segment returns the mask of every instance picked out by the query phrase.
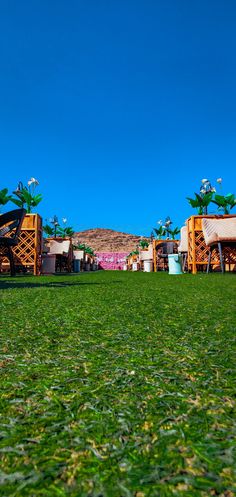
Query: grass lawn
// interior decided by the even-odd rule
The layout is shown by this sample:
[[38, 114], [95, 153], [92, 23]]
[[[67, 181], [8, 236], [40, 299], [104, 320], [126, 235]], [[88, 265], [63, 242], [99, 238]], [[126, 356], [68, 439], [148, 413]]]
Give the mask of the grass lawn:
[[22, 496], [121, 497], [218, 496], [233, 497], [236, 493], [235, 451], [236, 447], [235, 383], [236, 275], [212, 274], [173, 276], [167, 274], [110, 272], [47, 277], [19, 276], [15, 278], [0, 276], [1, 300], [1, 348], [0, 455], [1, 459], [0, 480], [0, 496]]

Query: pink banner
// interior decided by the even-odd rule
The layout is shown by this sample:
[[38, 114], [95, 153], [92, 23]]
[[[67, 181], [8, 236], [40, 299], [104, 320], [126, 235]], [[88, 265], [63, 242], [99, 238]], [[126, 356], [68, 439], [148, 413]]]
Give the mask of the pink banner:
[[123, 270], [124, 265], [128, 254], [127, 252], [96, 252], [97, 260], [99, 269], [110, 270]]

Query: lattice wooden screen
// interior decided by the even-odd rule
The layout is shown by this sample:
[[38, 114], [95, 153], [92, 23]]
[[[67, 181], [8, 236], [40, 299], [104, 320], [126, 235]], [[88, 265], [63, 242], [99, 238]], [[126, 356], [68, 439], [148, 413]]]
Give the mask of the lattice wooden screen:
[[[22, 267], [34, 273], [35, 275], [40, 274], [41, 268], [42, 235], [42, 220], [40, 216], [36, 214], [35, 215], [26, 215], [26, 219], [23, 224], [19, 238], [19, 241], [17, 246], [13, 248], [14, 258], [16, 268]], [[5, 254], [6, 253], [5, 249], [0, 249], [0, 267], [3, 271], [9, 269], [9, 261]], [[30, 226], [30, 225], [35, 227], [29, 228], [23, 226]], [[28, 217], [32, 216], [32, 218]]]

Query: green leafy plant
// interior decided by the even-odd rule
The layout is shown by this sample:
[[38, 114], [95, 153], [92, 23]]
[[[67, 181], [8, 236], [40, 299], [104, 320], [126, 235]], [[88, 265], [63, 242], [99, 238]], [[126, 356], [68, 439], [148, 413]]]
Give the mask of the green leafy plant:
[[160, 225], [159, 228], [153, 228], [154, 231], [158, 240], [160, 240], [164, 238], [165, 235], [168, 239], [169, 238], [175, 239], [175, 237], [180, 231], [181, 230], [177, 227], [173, 229], [171, 229], [171, 226], [173, 223], [170, 217], [168, 216], [167, 216], [164, 223], [160, 220], [156, 223]]
[[[208, 179], [202, 179], [201, 181], [201, 185], [199, 193], [195, 193], [195, 198], [193, 198], [187, 197], [187, 199], [190, 204], [193, 208], [196, 208], [199, 215], [207, 215], [208, 209], [209, 204], [213, 201], [213, 198], [216, 191], [215, 187], [213, 187]], [[222, 178], [218, 178], [216, 181], [220, 186], [221, 188]]]
[[88, 254], [92, 256], [95, 256], [94, 250], [90, 247], [85, 245], [85, 246], [84, 250], [86, 254]]
[[59, 223], [58, 218], [55, 214], [54, 217], [49, 220], [49, 221], [52, 225], [47, 224], [43, 226], [43, 230], [46, 236], [53, 237], [60, 237], [62, 238], [71, 237], [74, 235], [74, 231], [72, 227], [66, 227], [65, 225], [67, 221], [66, 217], [62, 219], [63, 225], [62, 227]]
[[223, 210], [223, 212], [225, 215], [230, 214], [230, 210], [236, 205], [236, 198], [234, 194], [228, 193], [228, 194], [224, 196], [222, 195], [215, 195], [214, 199], [212, 199], [212, 202], [218, 206], [218, 210], [220, 211]]
[[128, 256], [129, 257], [133, 256], [134, 255], [139, 255], [139, 251], [137, 250], [133, 250], [135, 251], [131, 251]]
[[39, 184], [39, 183], [36, 179], [32, 177], [28, 182], [28, 186], [23, 186], [22, 182], [19, 182], [17, 188], [13, 193], [17, 198], [13, 197], [12, 196], [11, 201], [19, 207], [21, 208], [26, 207], [27, 213], [31, 213], [32, 212], [32, 208], [37, 206], [42, 200], [42, 195], [40, 194], [35, 195], [35, 189]]
[[153, 230], [156, 236], [156, 238], [160, 240], [161, 239], [166, 235], [166, 228], [163, 226], [158, 227], [160, 228], [153, 228]]
[[96, 255], [94, 251], [91, 247], [86, 245], [87, 244], [81, 243], [76, 243], [78, 244], [73, 245], [73, 249], [75, 250], [79, 250], [83, 251], [87, 254], [92, 255], [90, 256], [94, 256]]
[[49, 219], [49, 221], [52, 226], [50, 226], [47, 222], [47, 224], [43, 226], [43, 230], [46, 236], [51, 237], [52, 237], [56, 238], [58, 233], [58, 229], [59, 225], [58, 218], [55, 214], [54, 217]]
[[82, 250], [80, 251], [85, 250], [85, 244], [79, 243], [74, 245], [73, 244], [73, 249], [76, 250]]
[[0, 191], [0, 206], [6, 205], [8, 201], [12, 200], [12, 196], [10, 195], [8, 195], [8, 190], [9, 189], [5, 188], [1, 190]]
[[143, 249], [144, 249], [149, 247], [149, 243], [146, 239], [144, 240], [140, 240], [139, 242], [139, 246]]
[[175, 240], [175, 237], [180, 233], [180, 229], [177, 227], [173, 229], [168, 229], [168, 233], [171, 239]]
[[202, 195], [195, 193], [195, 197], [194, 199], [187, 197], [187, 199], [190, 205], [194, 208], [196, 208], [199, 215], [207, 214], [207, 208], [212, 200], [213, 196], [213, 192], [209, 192]]
[[43, 226], [43, 231], [46, 237], [53, 237], [54, 235], [54, 229], [49, 225], [47, 224]]
[[74, 235], [74, 231], [72, 227], [64, 227], [58, 226], [58, 236], [61, 237], [65, 238], [66, 237], [72, 237]]
[[178, 235], [180, 231], [179, 227], [171, 228], [171, 226], [173, 223], [170, 217], [168, 216], [165, 220], [164, 227], [166, 231], [166, 237], [168, 238], [175, 239], [176, 235]]

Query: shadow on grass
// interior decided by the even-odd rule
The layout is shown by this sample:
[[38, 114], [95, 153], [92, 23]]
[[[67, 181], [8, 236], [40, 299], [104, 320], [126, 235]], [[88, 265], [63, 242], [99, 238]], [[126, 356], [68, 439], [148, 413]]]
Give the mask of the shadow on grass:
[[[18, 280], [11, 281], [10, 279], [0, 278], [0, 289], [3, 290], [13, 289], [32, 288], [44, 288], [42, 287], [51, 288], [60, 288], [89, 285], [103, 286], [107, 286], [114, 285], [122, 283], [122, 281], [118, 280], [103, 282], [78, 280], [76, 281], [49, 281], [51, 282], [43, 281], [21, 281], [20, 275]], [[62, 276], [61, 274], [57, 276]]]

